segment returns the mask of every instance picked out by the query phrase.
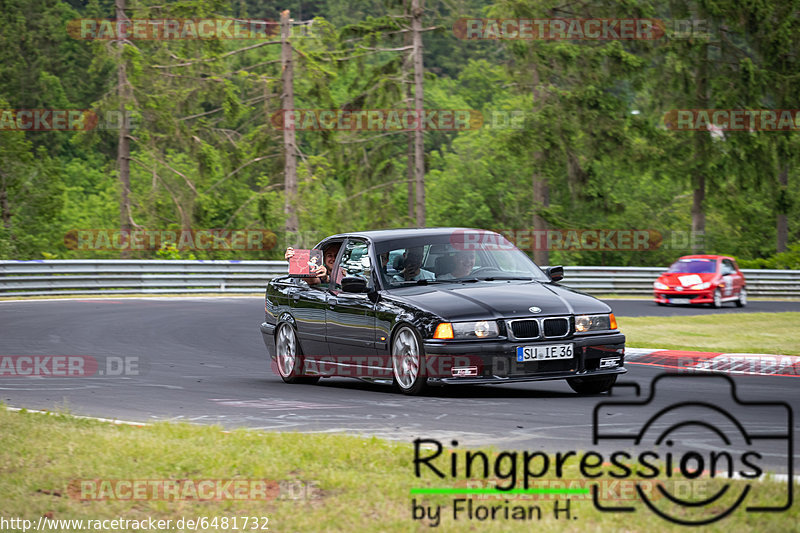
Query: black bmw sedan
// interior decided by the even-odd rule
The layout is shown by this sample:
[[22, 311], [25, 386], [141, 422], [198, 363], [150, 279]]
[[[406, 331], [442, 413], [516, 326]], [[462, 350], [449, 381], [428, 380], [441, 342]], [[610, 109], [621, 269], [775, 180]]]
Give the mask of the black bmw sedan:
[[490, 231], [456, 228], [430, 228], [371, 231], [334, 235], [316, 245], [330, 259], [328, 275], [315, 278], [284, 276], [271, 280], [266, 288], [265, 321], [259, 326], [274, 370], [288, 383], [314, 383], [321, 378], [343, 376], [394, 385], [404, 394], [418, 394], [431, 385], [503, 383], [563, 379], [579, 394], [596, 394], [609, 390], [619, 375], [624, 373], [624, 339], [609, 306], [591, 296], [557, 284], [564, 274], [560, 266], [543, 270], [501, 235]]

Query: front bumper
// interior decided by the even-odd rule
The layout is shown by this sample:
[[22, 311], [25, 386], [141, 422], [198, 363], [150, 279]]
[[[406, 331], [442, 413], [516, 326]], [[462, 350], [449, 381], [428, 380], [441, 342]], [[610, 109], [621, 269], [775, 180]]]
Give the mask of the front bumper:
[[[436, 372], [430, 372], [428, 382], [433, 385], [458, 384], [478, 384], [567, 379], [575, 377], [584, 377], [623, 374], [628, 371], [623, 367], [625, 335], [618, 333], [612, 334], [533, 342], [500, 340], [495, 342], [450, 342], [427, 340], [423, 342], [429, 368], [435, 368]], [[516, 351], [517, 346], [560, 344], [574, 344], [573, 358], [541, 361], [517, 362]]]
[[668, 290], [659, 290], [654, 292], [654, 301], [657, 303], [669, 304], [674, 298], [688, 299], [690, 304], [702, 304], [713, 303], [713, 296], [714, 288], [706, 290], [686, 290], [682, 291]]

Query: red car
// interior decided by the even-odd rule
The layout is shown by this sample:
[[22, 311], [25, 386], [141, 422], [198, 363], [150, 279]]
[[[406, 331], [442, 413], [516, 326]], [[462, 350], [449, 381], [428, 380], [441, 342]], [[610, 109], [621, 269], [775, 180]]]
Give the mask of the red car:
[[658, 305], [673, 304], [710, 304], [717, 309], [724, 303], [732, 301], [739, 307], [745, 306], [747, 302], [745, 278], [733, 258], [727, 256], [707, 255], [691, 255], [682, 257], [672, 264], [667, 272], [661, 275], [654, 283], [654, 300]]

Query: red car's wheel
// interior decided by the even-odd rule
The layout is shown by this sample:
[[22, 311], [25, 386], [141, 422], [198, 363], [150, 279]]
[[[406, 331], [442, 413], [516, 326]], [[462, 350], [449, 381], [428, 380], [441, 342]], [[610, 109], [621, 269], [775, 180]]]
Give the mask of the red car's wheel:
[[713, 301], [712, 306], [715, 308], [721, 308], [722, 306], [722, 299], [721, 290], [718, 288], [714, 290], [713, 297]]
[[738, 300], [736, 300], [736, 306], [739, 307], [743, 307], [747, 305], [747, 299], [746, 288], [742, 286], [739, 293]]

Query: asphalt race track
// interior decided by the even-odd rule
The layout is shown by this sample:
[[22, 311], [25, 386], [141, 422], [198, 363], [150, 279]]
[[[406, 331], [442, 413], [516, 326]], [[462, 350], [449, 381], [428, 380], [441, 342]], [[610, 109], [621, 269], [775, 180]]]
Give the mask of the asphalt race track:
[[706, 315], [710, 313], [746, 313], [765, 312], [769, 313], [786, 312], [800, 312], [800, 301], [773, 301], [749, 300], [744, 308], [737, 308], [734, 302], [727, 302], [718, 310], [705, 305], [679, 305], [659, 306], [651, 300], [639, 299], [609, 299], [605, 302], [611, 306], [616, 316], [675, 316]]
[[[607, 439], [592, 443], [593, 409], [600, 401], [637, 401], [635, 387], [620, 387], [610, 396], [579, 397], [563, 381], [487, 386], [436, 388], [427, 397], [404, 397], [388, 387], [341, 378], [325, 379], [317, 385], [286, 385], [270, 370], [258, 326], [263, 317], [263, 299], [258, 297], [235, 298], [184, 298], [57, 300], [0, 302], [0, 356], [84, 355], [100, 360], [134, 358], [139, 369], [122, 376], [58, 377], [0, 377], [0, 400], [10, 406], [37, 409], [67, 408], [76, 414], [144, 422], [175, 420], [285, 431], [314, 431], [370, 434], [410, 442], [416, 437], [460, 440], [461, 445], [493, 445], [499, 449], [560, 450], [607, 450], [630, 449], [630, 443]], [[750, 435], [788, 432], [786, 410], [772, 406], [736, 406], [724, 380], [705, 377], [690, 383], [686, 377], [660, 383], [648, 414], [676, 400], [702, 394], [700, 399], [733, 412]], [[719, 310], [658, 306], [646, 300], [608, 300], [619, 316], [652, 315], [800, 311], [800, 302], [754, 302], [741, 310], [730, 304]], [[800, 377], [762, 376], [734, 377], [740, 399], [747, 402], [789, 401], [795, 414], [800, 413]], [[600, 431], [626, 435], [639, 430], [646, 419], [644, 408], [633, 418], [621, 409], [604, 407], [599, 412]], [[787, 439], [761, 442], [765, 464], [781, 474], [787, 472]], [[632, 364], [621, 382], [638, 384], [643, 398], [649, 393], [651, 381], [662, 369]], [[696, 428], [692, 443], [698, 449], [715, 449], [717, 439]], [[734, 428], [734, 424], [722, 420], [717, 427], [728, 435]], [[798, 447], [795, 422], [794, 457]]]

